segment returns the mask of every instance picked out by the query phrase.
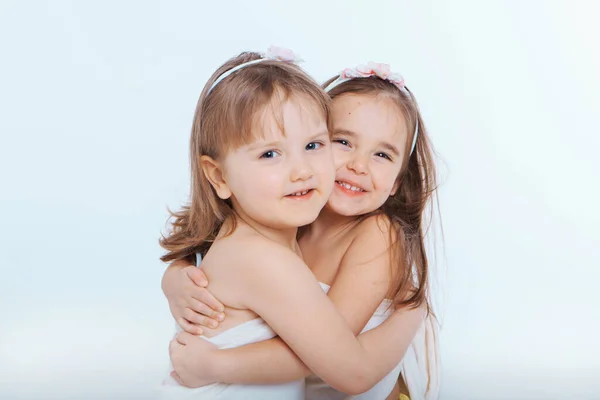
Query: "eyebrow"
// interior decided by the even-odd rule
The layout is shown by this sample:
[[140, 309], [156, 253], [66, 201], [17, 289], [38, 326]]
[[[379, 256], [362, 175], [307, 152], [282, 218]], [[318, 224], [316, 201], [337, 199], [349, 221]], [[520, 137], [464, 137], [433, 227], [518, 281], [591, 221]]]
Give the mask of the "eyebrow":
[[354, 137], [359, 136], [355, 132], [343, 129], [339, 130], [337, 130], [333, 133], [336, 134], [342, 134], [347, 136]]
[[[380, 142], [378, 145], [389, 151], [398, 157], [400, 153], [397, 147], [387, 142]], [[355, 132], [351, 131], [343, 129], [344, 130], [336, 130], [334, 134], [340, 134], [352, 137], [353, 138], [355, 138], [359, 135]]]
[[329, 136], [329, 131], [325, 130], [325, 131], [318, 132], [318, 133], [310, 137], [309, 140], [310, 141], [314, 140], [322, 136]]
[[381, 142], [380, 145], [391, 152], [397, 157], [401, 154], [400, 153], [396, 146], [393, 145], [387, 142]]
[[[260, 149], [268, 148], [273, 147], [278, 147], [283, 142], [279, 141], [270, 141], [272, 142], [262, 143], [258, 143], [248, 146], [246, 150], [249, 151], [254, 151]], [[327, 131], [322, 131], [312, 136], [308, 139], [308, 142], [314, 141], [314, 140], [323, 136], [329, 136], [329, 132]]]
[[268, 148], [278, 147], [281, 143], [281, 141], [272, 141], [270, 142], [265, 142], [267, 143], [262, 142], [256, 143], [249, 146], [245, 148], [245, 151], [252, 152], [260, 149], [261, 150]]

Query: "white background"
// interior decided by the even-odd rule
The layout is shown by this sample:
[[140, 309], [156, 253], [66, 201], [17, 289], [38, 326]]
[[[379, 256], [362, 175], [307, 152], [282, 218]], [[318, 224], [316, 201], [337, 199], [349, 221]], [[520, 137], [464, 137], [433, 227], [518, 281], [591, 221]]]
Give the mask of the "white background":
[[243, 50], [263, 50], [273, 44], [292, 48], [306, 60], [303, 66], [321, 82], [344, 67], [372, 60], [390, 63], [416, 95], [442, 161], [443, 182], [440, 197], [445, 235], [445, 265], [443, 269], [443, 399], [591, 399], [600, 397], [599, 292], [600, 265], [598, 155], [600, 147], [598, 17], [600, 7], [596, 1], [303, 1], [299, 2], [253, 1], [202, 2], [198, 1], [0, 1], [0, 397], [19, 399], [143, 398], [166, 372], [168, 341], [174, 328], [159, 286], [163, 269], [157, 240], [165, 225], [167, 205], [176, 209], [186, 198], [188, 187], [188, 137], [197, 97], [210, 73], [225, 60]]

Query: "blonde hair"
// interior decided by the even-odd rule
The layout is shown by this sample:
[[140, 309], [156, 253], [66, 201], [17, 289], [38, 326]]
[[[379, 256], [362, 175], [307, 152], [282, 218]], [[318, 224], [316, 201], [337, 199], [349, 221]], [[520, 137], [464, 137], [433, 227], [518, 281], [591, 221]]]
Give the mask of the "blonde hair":
[[226, 220], [231, 219], [232, 225], [229, 234], [235, 229], [235, 218], [230, 201], [219, 199], [202, 170], [200, 163], [201, 156], [206, 155], [218, 160], [231, 150], [249, 143], [255, 138], [257, 121], [269, 105], [274, 101], [284, 101], [294, 96], [300, 96], [313, 102], [317, 111], [321, 112], [329, 127], [329, 98], [319, 85], [300, 68], [295, 64], [273, 60], [266, 60], [241, 68], [228, 76], [211, 89], [214, 82], [225, 72], [244, 63], [262, 58], [259, 53], [245, 52], [229, 60], [216, 70], [205, 86], [198, 101], [193, 122], [190, 144], [191, 177], [190, 202], [177, 212], [170, 212], [173, 219], [171, 232], [160, 239], [160, 245], [168, 251], [160, 259], [166, 262], [179, 259], [193, 260], [197, 252], [205, 254]]

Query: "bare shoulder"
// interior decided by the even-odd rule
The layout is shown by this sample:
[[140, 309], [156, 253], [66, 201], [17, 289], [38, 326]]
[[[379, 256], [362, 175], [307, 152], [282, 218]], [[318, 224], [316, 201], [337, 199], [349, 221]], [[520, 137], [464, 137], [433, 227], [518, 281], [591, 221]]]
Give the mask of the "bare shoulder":
[[264, 318], [263, 313], [267, 312], [283, 297], [288, 296], [295, 291], [300, 291], [304, 293], [313, 289], [322, 293], [317, 281], [301, 258], [289, 248], [258, 235], [244, 235], [241, 241], [236, 241], [236, 246], [229, 246], [220, 250], [227, 252], [228, 265], [225, 280], [229, 292], [235, 293], [238, 307], [252, 310]]
[[275, 268], [283, 263], [290, 265], [298, 264], [303, 265], [302, 260], [290, 249], [270, 240], [255, 232], [249, 232], [237, 232], [230, 236], [219, 240], [213, 246], [215, 251], [207, 256], [218, 260], [219, 265], [226, 265], [233, 272], [243, 275], [260, 273]]
[[398, 243], [400, 238], [398, 237], [402, 234], [397, 224], [392, 222], [386, 215], [381, 214], [367, 217], [358, 224], [354, 229], [354, 239], [351, 246], [376, 245], [376, 248], [384, 247], [388, 248]]
[[403, 251], [403, 241], [398, 239], [402, 234], [401, 230], [385, 215], [374, 215], [366, 218], [358, 223], [353, 229], [353, 236], [352, 241], [345, 253], [342, 264], [369, 265], [369, 268], [376, 268], [372, 265], [379, 265], [380, 271], [394, 271], [395, 269], [393, 260], [401, 258], [401, 254]]
[[260, 304], [257, 304], [260, 299], [278, 298], [279, 294], [272, 294], [277, 289], [284, 291], [286, 287], [296, 282], [299, 275], [306, 271], [310, 272], [303, 262], [293, 251], [254, 232], [239, 230], [230, 235], [219, 239], [214, 242], [202, 262], [203, 269], [210, 283], [210, 291], [225, 304], [232, 308], [252, 310], [260, 315]]

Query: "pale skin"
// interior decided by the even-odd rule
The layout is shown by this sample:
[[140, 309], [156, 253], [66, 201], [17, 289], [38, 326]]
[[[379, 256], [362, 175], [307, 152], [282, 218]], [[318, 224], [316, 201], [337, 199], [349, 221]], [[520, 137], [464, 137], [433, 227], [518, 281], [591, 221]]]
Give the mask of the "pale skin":
[[[278, 339], [254, 344], [258, 346], [274, 343], [280, 351], [268, 360], [269, 368], [285, 365], [285, 372], [279, 376], [278, 381], [294, 380], [313, 372], [335, 388], [346, 393], [362, 393], [378, 381], [398, 363], [410, 341], [399, 341], [396, 334], [409, 323], [416, 331], [423, 317], [423, 310], [397, 311], [376, 330], [355, 336], [360, 329], [359, 323], [349, 325], [321, 289], [315, 277], [298, 256], [300, 250], [296, 241], [296, 227], [313, 221], [330, 195], [334, 172], [327, 176], [328, 167], [318, 153], [328, 154], [327, 139], [323, 139], [324, 121], [301, 112], [311, 107], [306, 104], [295, 104], [291, 101], [283, 105], [285, 137], [278, 131], [275, 119], [265, 131], [264, 141], [229, 154], [222, 160], [203, 159], [204, 171], [220, 198], [230, 198], [239, 217], [237, 229], [231, 236], [218, 238], [203, 261], [202, 267], [211, 284], [211, 292], [222, 301], [227, 318], [215, 329], [207, 329], [203, 334], [210, 337], [258, 316], [264, 319], [278, 335]], [[171, 358], [181, 381], [191, 386], [199, 386], [212, 382], [228, 382], [218, 376], [189, 374], [185, 365], [195, 352], [218, 354], [226, 370], [228, 351], [216, 351], [208, 341], [183, 332], [170, 346]], [[345, 266], [345, 270], [358, 272], [361, 265], [380, 266], [381, 274], [372, 279], [364, 292], [378, 290], [380, 301], [385, 294], [385, 278], [391, 279], [386, 253], [390, 241], [384, 241], [381, 224], [376, 218], [355, 233], [371, 237], [370, 249], [378, 245], [375, 258], [363, 258], [355, 247], [356, 257]], [[371, 299], [372, 305], [360, 312], [364, 324], [378, 303]], [[302, 192], [306, 189], [314, 191], [305, 199], [289, 198], [287, 194]], [[375, 228], [379, 230], [380, 241], [368, 234]], [[339, 289], [332, 288], [332, 296], [344, 297]], [[258, 175], [249, 160], [257, 159]], [[347, 311], [348, 315], [357, 313], [356, 309]], [[384, 338], [397, 338], [386, 343]]]
[[[402, 153], [408, 139], [404, 121], [388, 99], [352, 95], [339, 97], [333, 101], [333, 115], [335, 128], [333, 150], [336, 167], [336, 186], [327, 206], [298, 242], [306, 261], [317, 280], [332, 286], [327, 296], [355, 336], [359, 334], [385, 296], [396, 271], [390, 264], [389, 251], [395, 238], [389, 238], [389, 223], [385, 218], [371, 217], [358, 224], [353, 224], [357, 216], [377, 209], [395, 189], [395, 180], [402, 164]], [[325, 380], [320, 371], [303, 362], [285, 342], [279, 338], [229, 350], [211, 351], [198, 339], [190, 335], [185, 338], [187, 345], [178, 356], [180, 364], [174, 366], [177, 373], [183, 372], [188, 378], [182, 382], [189, 386], [198, 386], [216, 381], [230, 383], [280, 383], [307, 376], [311, 371]], [[209, 326], [223, 320], [219, 302], [205, 288], [209, 282], [199, 269], [176, 263], [167, 270], [163, 279], [163, 287], [173, 314], [187, 332], [202, 334], [200, 325]], [[359, 341], [377, 333], [381, 341], [365, 348], [372, 357], [380, 358], [393, 352], [395, 356], [385, 371], [370, 371], [369, 379], [357, 394], [367, 390], [397, 364], [410, 344], [422, 321], [424, 309], [397, 311], [387, 322], [399, 321], [395, 330], [387, 330], [382, 326], [359, 336]], [[330, 349], [307, 343], [308, 349], [323, 356], [332, 357]], [[321, 325], [317, 334], [322, 335], [327, 325]], [[224, 301], [215, 291], [211, 282], [210, 291]], [[350, 394], [356, 391], [337, 388]], [[347, 186], [354, 186], [354, 190], [348, 190]]]

